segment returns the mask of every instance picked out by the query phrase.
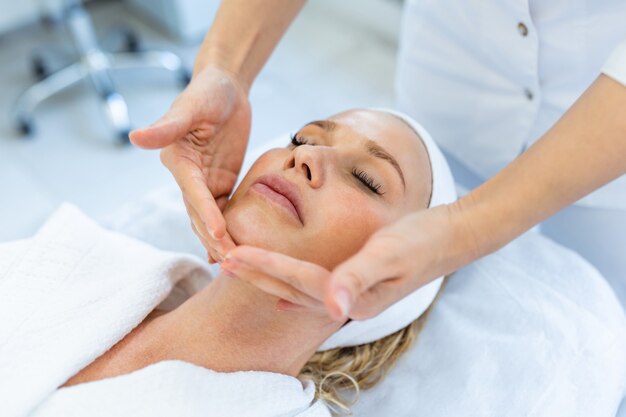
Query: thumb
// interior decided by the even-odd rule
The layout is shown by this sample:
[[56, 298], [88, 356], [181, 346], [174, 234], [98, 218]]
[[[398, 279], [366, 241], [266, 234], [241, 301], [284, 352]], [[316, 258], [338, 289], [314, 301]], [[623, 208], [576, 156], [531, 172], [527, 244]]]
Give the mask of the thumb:
[[342, 264], [337, 267], [332, 273], [325, 298], [325, 303], [330, 314], [335, 320], [344, 320], [349, 317], [353, 306], [362, 294], [378, 283], [389, 278], [390, 269], [385, 266], [388, 264], [383, 252], [374, 249], [374, 245], [366, 245], [362, 250]]
[[191, 129], [192, 121], [191, 113], [179, 107], [174, 107], [169, 111], [160, 119], [148, 127], [134, 130], [129, 135], [131, 142], [135, 145], [147, 149], [156, 149], [165, 147], [179, 139], [184, 138]]

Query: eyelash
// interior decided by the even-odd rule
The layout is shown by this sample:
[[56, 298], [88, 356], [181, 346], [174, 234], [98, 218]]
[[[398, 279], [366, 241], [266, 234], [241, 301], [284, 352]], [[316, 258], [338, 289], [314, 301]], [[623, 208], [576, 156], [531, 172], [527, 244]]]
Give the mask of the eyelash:
[[352, 173], [359, 180], [374, 193], [382, 196], [384, 193], [380, 191], [381, 185], [375, 182], [372, 177], [369, 176], [365, 171], [357, 169], [358, 168], [353, 168]]
[[[385, 193], [381, 191], [381, 184], [376, 183], [373, 178], [368, 175], [365, 171], [353, 167], [352, 171], [352, 175], [360, 181], [364, 185], [374, 193], [381, 196]], [[309, 143], [306, 140], [302, 138], [296, 133], [291, 135], [291, 145], [295, 146], [295, 147], [307, 144]]]
[[299, 137], [297, 133], [295, 133], [291, 135], [291, 145], [298, 146], [302, 145], [307, 144], [306, 140], [302, 139], [304, 138]]

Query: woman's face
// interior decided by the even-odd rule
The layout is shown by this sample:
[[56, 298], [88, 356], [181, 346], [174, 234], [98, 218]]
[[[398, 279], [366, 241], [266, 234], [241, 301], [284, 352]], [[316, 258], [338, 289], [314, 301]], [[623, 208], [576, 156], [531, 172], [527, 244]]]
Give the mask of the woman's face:
[[251, 245], [282, 253], [331, 269], [358, 251], [372, 233], [407, 213], [427, 207], [431, 192], [431, 170], [427, 151], [417, 134], [403, 122], [390, 114], [368, 110], [350, 110], [321, 121], [311, 122], [298, 131], [287, 148], [273, 149], [259, 157], [236, 190], [224, 212], [228, 231], [235, 243]]

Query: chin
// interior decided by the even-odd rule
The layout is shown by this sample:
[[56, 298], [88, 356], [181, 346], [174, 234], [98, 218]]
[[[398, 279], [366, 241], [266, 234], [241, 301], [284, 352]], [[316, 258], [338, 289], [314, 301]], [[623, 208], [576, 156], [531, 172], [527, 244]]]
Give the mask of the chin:
[[275, 218], [257, 207], [253, 205], [231, 205], [224, 212], [224, 216], [229, 234], [237, 245], [248, 245], [278, 252], [285, 253], [284, 225], [282, 225]]

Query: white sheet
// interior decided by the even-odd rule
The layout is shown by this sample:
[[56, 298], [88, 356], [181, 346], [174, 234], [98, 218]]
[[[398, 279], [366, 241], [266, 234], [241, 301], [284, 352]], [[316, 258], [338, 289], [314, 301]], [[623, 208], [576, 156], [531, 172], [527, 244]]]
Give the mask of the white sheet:
[[117, 415], [174, 416], [247, 416], [254, 417], [329, 416], [327, 409], [320, 402], [313, 402], [314, 386], [310, 384], [303, 386], [297, 379], [282, 375], [258, 372], [220, 373], [178, 361], [166, 361], [122, 376], [60, 389], [58, 387], [120, 340], [147, 316], [177, 285], [178, 295], [188, 296], [206, 284], [209, 276], [201, 261], [195, 257], [162, 251], [119, 234], [106, 231], [71, 206], [65, 206], [58, 210], [33, 239], [0, 245], [0, 395], [2, 399], [0, 410], [1, 416], [110, 416]]
[[[456, 273], [441, 297], [417, 343], [401, 360], [384, 381], [372, 390], [363, 392], [353, 411], [356, 416], [365, 417], [426, 415], [434, 416], [615, 416], [620, 402], [626, 392], [626, 319], [612, 291], [596, 270], [576, 254], [535, 233], [529, 233], [497, 252]], [[173, 248], [204, 256], [204, 251], [191, 232], [178, 189], [162, 189], [116, 214], [108, 221], [113, 227], [166, 249]]]

